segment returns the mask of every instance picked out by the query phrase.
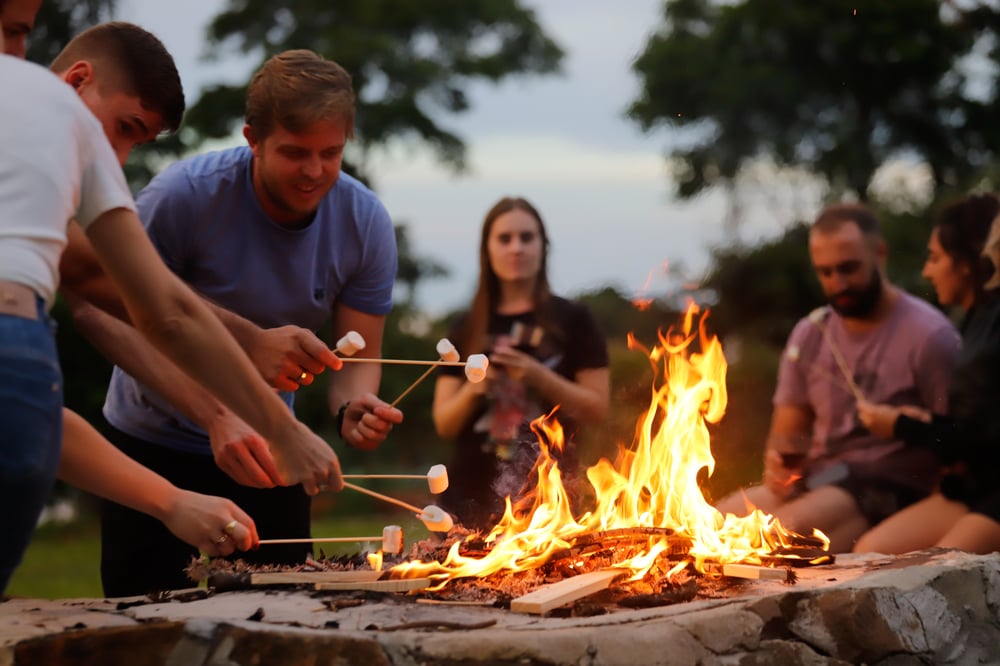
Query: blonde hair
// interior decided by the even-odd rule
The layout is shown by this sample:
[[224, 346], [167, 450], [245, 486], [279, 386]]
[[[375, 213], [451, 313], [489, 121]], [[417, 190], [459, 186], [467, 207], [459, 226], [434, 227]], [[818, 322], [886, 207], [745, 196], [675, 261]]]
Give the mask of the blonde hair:
[[347, 137], [353, 137], [355, 100], [351, 77], [341, 66], [310, 50], [300, 49], [283, 52], [270, 58], [254, 76], [249, 85], [246, 102], [245, 120], [259, 140], [268, 137], [278, 125], [291, 132], [300, 132], [317, 121], [339, 118], [347, 122]]

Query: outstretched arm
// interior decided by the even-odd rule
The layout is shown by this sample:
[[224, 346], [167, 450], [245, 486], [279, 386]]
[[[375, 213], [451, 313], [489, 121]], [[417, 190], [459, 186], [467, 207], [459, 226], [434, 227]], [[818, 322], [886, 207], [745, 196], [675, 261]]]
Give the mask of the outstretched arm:
[[338, 491], [342, 486], [337, 458], [329, 446], [293, 417], [278, 396], [266, 385], [249, 359], [210, 309], [162, 263], [134, 212], [119, 208], [104, 213], [85, 229], [106, 271], [116, 284], [136, 326], [156, 347], [215, 395], [270, 443], [284, 484], [303, 483], [306, 492], [314, 494], [324, 485]]
[[162, 477], [123, 454], [73, 411], [63, 409], [64, 432], [59, 471], [59, 478], [90, 493], [153, 516], [162, 522], [179, 538], [212, 556], [226, 556], [238, 549], [243, 550], [255, 547], [259, 540], [253, 520], [236, 505], [227, 499], [195, 493], [178, 488]]
[[[365, 450], [374, 449], [387, 437], [394, 424], [402, 423], [403, 413], [377, 397], [381, 378], [381, 365], [372, 363], [347, 363], [331, 380], [328, 398], [331, 413], [336, 414], [345, 403], [350, 403], [344, 414], [343, 425], [340, 435], [351, 446]], [[384, 316], [365, 313], [338, 302], [332, 313], [332, 329], [337, 336], [353, 330], [357, 332], [364, 338], [366, 346], [354, 356], [365, 358], [380, 358], [385, 320]]]
[[103, 356], [161, 396], [193, 422], [202, 427], [208, 434], [216, 464], [238, 483], [253, 487], [266, 488], [281, 484], [281, 478], [265, 440], [203, 387], [187, 375], [148, 342], [131, 326], [80, 298], [73, 291], [65, 293], [76, 327]]

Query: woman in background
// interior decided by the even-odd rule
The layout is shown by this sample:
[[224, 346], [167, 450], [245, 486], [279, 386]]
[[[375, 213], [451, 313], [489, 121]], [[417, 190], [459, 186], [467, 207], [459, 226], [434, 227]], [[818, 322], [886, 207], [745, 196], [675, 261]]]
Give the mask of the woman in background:
[[558, 460], [564, 479], [573, 475], [578, 464], [573, 436], [581, 424], [602, 422], [609, 406], [608, 354], [605, 340], [589, 310], [583, 305], [552, 294], [547, 277], [548, 236], [539, 212], [525, 198], [505, 198], [496, 203], [487, 214], [481, 230], [479, 283], [469, 310], [454, 322], [449, 336], [462, 356], [486, 352], [491, 363], [484, 383], [467, 382], [460, 368], [440, 368], [432, 407], [437, 434], [456, 441], [445, 505], [465, 526], [488, 530], [502, 514], [506, 495], [516, 500], [523, 486], [536, 484], [529, 476], [540, 449], [537, 435], [531, 431], [530, 422], [558, 408], [556, 418], [563, 427], [565, 446], [561, 451], [554, 448], [551, 453]]
[[855, 552], [901, 553], [936, 546], [985, 553], [1000, 549], [1000, 490], [992, 480], [1000, 463], [1000, 349], [1000, 279], [994, 268], [1000, 265], [1000, 200], [993, 194], [968, 195], [945, 206], [938, 215], [928, 243], [928, 257], [922, 274], [933, 283], [941, 306], [960, 308], [966, 312], [961, 328], [964, 343], [949, 387], [949, 415], [930, 414], [915, 408], [859, 403], [860, 420], [874, 433], [903, 440], [909, 446], [928, 446], [946, 466], [938, 492], [894, 515], [862, 535], [855, 546]]

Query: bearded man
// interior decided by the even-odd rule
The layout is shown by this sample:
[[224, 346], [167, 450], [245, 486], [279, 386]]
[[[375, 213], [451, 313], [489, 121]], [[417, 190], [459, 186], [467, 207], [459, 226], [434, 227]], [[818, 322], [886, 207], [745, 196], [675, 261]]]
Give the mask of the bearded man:
[[731, 494], [716, 505], [724, 513], [742, 513], [751, 506], [778, 517], [786, 528], [808, 535], [816, 527], [830, 537], [832, 552], [849, 551], [859, 535], [891, 514], [926, 496], [934, 487], [940, 470], [931, 455], [872, 434], [859, 421], [856, 402], [859, 398], [898, 405], [914, 404], [939, 413], [945, 410], [947, 384], [958, 351], [959, 337], [955, 327], [936, 308], [889, 283], [884, 275], [888, 249], [873, 211], [861, 204], [839, 204], [824, 209], [810, 228], [808, 251], [828, 304], [799, 321], [788, 339], [779, 367], [770, 429], [765, 448], [763, 483]]

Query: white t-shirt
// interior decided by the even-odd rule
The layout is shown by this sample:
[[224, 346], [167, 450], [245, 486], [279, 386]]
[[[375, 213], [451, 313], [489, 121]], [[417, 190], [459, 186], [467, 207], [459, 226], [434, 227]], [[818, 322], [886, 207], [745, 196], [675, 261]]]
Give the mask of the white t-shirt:
[[117, 208], [136, 209], [121, 169], [100, 124], [71, 87], [45, 68], [10, 56], [0, 55], [0, 79], [4, 92], [0, 96], [0, 280], [14, 281], [31, 287], [51, 306], [59, 281], [58, 267], [61, 254], [66, 244], [67, 225], [73, 217], [85, 228], [104, 213]]

